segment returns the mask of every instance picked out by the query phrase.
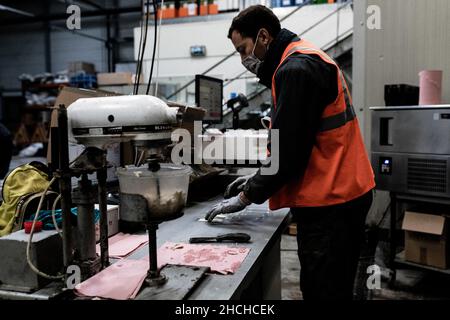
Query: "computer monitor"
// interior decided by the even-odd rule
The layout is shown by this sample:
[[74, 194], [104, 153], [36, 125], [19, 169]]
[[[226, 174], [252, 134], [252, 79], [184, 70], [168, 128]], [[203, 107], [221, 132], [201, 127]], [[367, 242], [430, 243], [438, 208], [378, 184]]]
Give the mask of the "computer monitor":
[[202, 75], [196, 75], [195, 80], [195, 101], [197, 106], [202, 108], [206, 110], [206, 113], [203, 119], [203, 122], [208, 123], [221, 123], [223, 116], [223, 81], [220, 79], [210, 77]]

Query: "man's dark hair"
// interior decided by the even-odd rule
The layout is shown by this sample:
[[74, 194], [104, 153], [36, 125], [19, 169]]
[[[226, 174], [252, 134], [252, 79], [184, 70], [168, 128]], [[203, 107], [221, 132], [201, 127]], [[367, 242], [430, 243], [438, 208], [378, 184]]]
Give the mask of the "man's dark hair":
[[232, 39], [230, 38], [234, 30], [240, 33], [242, 37], [251, 37], [255, 41], [259, 30], [262, 28], [266, 28], [270, 35], [275, 38], [277, 36], [281, 29], [280, 21], [270, 9], [262, 5], [255, 5], [249, 7], [238, 14], [233, 20], [228, 33], [228, 38]]

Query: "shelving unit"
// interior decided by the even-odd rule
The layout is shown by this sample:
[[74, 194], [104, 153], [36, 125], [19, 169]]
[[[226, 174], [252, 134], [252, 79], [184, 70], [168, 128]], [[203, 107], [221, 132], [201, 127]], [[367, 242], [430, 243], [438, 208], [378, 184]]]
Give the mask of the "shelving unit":
[[[396, 266], [402, 266], [450, 275], [450, 269], [442, 269], [431, 266], [416, 263], [405, 260], [404, 251], [397, 253], [397, 243], [396, 239], [397, 229], [397, 218], [401, 213], [401, 204], [411, 203], [420, 204], [426, 204], [448, 208], [448, 212], [450, 212], [450, 199], [422, 196], [407, 194], [401, 194], [392, 192], [390, 193], [391, 203], [391, 207], [390, 211], [391, 215], [390, 224], [390, 265], [393, 272], [392, 277], [390, 281], [390, 285], [393, 286], [396, 280]], [[450, 218], [450, 215], [442, 215], [448, 218]]]
[[[31, 105], [24, 105], [21, 110], [22, 120], [15, 133], [14, 138], [16, 146], [20, 148], [32, 143], [40, 142], [46, 144], [48, 140], [49, 122], [53, 104], [46, 105], [40, 104], [35, 104]], [[45, 92], [49, 93], [50, 96], [57, 96], [58, 92], [61, 87], [69, 85], [69, 83], [29, 83], [23, 80], [22, 85], [22, 94], [24, 98], [28, 92], [36, 93]]]
[[395, 263], [398, 264], [407, 266], [418, 269], [422, 269], [431, 271], [450, 275], [450, 269], [441, 269], [431, 266], [424, 265], [408, 261], [405, 260], [404, 255], [404, 251], [398, 253], [395, 258]]

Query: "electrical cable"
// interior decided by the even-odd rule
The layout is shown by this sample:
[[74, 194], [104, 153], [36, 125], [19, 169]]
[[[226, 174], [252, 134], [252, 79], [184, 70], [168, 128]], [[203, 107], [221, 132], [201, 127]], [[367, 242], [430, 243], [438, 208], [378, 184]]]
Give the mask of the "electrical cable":
[[[151, 66], [150, 73], [147, 85], [146, 93], [147, 95], [149, 94], [150, 86], [152, 80], [154, 64], [156, 51], [158, 33], [157, 30], [158, 19], [157, 18], [157, 0], [153, 0], [154, 16], [154, 42], [153, 49]], [[161, 17], [162, 15], [162, 9], [161, 11]]]
[[62, 232], [59, 228], [57, 224], [55, 214], [56, 206], [57, 202], [61, 199], [61, 194], [59, 194], [57, 198], [54, 200], [52, 208], [52, 212], [51, 213], [53, 222], [55, 229], [59, 234], [61, 237], [62, 239]]
[[33, 221], [27, 246], [26, 251], [26, 256], [27, 262], [29, 266], [32, 270], [34, 272], [42, 277], [52, 280], [59, 280], [64, 278], [64, 275], [56, 275], [58, 276], [49, 275], [39, 270], [32, 262], [30, 256], [30, 251], [34, 230], [36, 221], [37, 221], [44, 199], [49, 189], [56, 179], [57, 178], [53, 177], [45, 189], [42, 195], [41, 196]]
[[135, 146], [134, 161], [135, 162], [133, 162], [135, 166], [137, 165], [138, 155], [138, 148], [139, 147]]
[[[156, 74], [155, 87], [154, 92], [154, 96], [157, 97], [158, 88], [159, 82], [159, 72], [160, 52], [160, 41], [161, 35], [162, 17], [162, 13], [160, 16], [159, 25], [158, 30], [159, 28], [158, 36], [157, 51], [157, 55]], [[163, 8], [164, 6], [164, 0], [162, 0], [161, 3], [160, 7]]]
[[[136, 95], [137, 93], [136, 89], [137, 87], [138, 79], [139, 65], [139, 58], [141, 53], [143, 36], [144, 27], [143, 18], [142, 18], [140, 22], [140, 36], [138, 54], [138, 60], [136, 64], [136, 69], [134, 83], [133, 90], [133, 94]], [[144, 6], [144, 0], [141, 0], [141, 6], [142, 10], [141, 13], [144, 14], [143, 10]]]
[[142, 71], [142, 66], [146, 45], [148, 29], [149, 6], [149, 2], [147, 0], [146, 4], [147, 12], [146, 11], [145, 24], [145, 30], [144, 34], [143, 41], [141, 56], [139, 58], [138, 56], [138, 61], [139, 67], [137, 77], [137, 85], [135, 93], [137, 95], [139, 91], [140, 83], [140, 75]]
[[138, 161], [138, 166], [140, 166], [145, 156], [145, 150], [143, 150], [142, 149], [141, 154]]

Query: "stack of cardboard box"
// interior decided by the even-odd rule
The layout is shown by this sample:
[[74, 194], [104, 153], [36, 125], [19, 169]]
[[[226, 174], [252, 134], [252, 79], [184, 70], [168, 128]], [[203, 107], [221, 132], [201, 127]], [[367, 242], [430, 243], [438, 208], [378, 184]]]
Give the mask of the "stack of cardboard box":
[[447, 218], [443, 215], [438, 215], [406, 211], [402, 227], [405, 232], [405, 260], [416, 263], [443, 269], [448, 269], [449, 253], [447, 239]]

